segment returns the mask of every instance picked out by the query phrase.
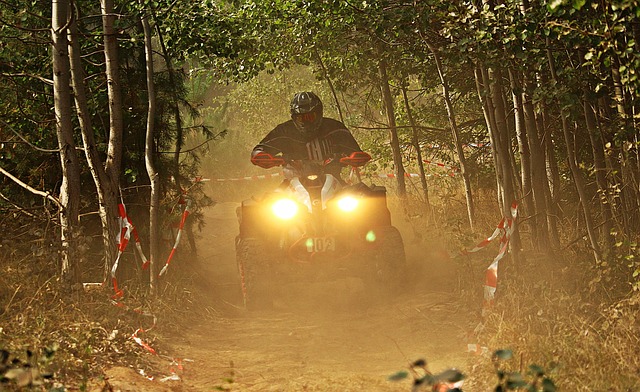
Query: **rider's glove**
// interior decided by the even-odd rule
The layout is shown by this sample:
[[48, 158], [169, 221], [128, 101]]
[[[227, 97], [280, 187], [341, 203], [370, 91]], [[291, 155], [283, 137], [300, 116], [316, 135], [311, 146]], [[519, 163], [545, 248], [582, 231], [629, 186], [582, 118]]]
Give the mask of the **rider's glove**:
[[264, 152], [259, 152], [253, 156], [252, 155], [251, 161], [253, 164], [261, 167], [267, 169], [275, 167], [284, 164], [284, 160], [281, 158], [272, 156], [271, 154]]

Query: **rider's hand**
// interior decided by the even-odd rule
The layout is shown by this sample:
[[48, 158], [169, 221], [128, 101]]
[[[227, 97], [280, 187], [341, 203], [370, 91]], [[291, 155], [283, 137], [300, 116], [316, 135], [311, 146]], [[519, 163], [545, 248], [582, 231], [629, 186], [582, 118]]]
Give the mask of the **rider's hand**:
[[282, 165], [285, 161], [279, 157], [275, 157], [268, 153], [264, 152], [259, 152], [253, 156], [252, 155], [251, 161], [253, 164], [261, 167], [267, 169]]

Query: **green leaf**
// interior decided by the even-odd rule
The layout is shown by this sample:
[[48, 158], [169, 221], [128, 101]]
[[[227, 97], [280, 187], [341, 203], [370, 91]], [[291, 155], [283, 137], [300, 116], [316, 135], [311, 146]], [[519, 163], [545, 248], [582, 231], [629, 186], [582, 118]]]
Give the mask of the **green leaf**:
[[573, 0], [573, 7], [575, 10], [579, 10], [586, 4], [586, 0]]
[[533, 364], [529, 366], [529, 369], [530, 373], [538, 377], [544, 375], [544, 370], [540, 366]]
[[552, 0], [552, 1], [548, 3], [548, 8], [552, 11], [554, 11], [562, 5], [563, 5], [564, 1], [562, 0]]
[[450, 383], [455, 383], [461, 381], [465, 379], [465, 375], [463, 373], [456, 369], [448, 369], [433, 377], [438, 381], [444, 381]]
[[409, 374], [408, 372], [403, 370], [388, 376], [388, 380], [391, 381], [399, 381], [407, 378]]
[[556, 392], [556, 387], [552, 380], [548, 378], [545, 378], [542, 382], [542, 388], [543, 392]]
[[510, 350], [498, 350], [494, 352], [493, 357], [502, 360], [508, 360], [512, 358], [513, 356], [513, 352]]

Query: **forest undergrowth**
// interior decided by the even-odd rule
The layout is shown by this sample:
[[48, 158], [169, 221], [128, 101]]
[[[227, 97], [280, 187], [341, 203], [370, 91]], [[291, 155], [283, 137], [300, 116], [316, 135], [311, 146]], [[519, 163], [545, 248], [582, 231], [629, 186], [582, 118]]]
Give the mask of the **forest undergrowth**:
[[[530, 231], [525, 223], [517, 226], [523, 245], [516, 261], [510, 253], [500, 263], [496, 296], [491, 307], [481, 305], [485, 270], [495, 255], [492, 250], [485, 250], [467, 257], [455, 258], [460, 274], [457, 289], [467, 309], [476, 309], [478, 323], [472, 332], [482, 354], [471, 356], [467, 365], [470, 373], [465, 375], [464, 391], [493, 391], [501, 385], [506, 390], [547, 390], [539, 382], [536, 389], [525, 389], [541, 372], [553, 381], [558, 390], [575, 391], [640, 391], [640, 320], [637, 315], [640, 304], [640, 292], [633, 289], [633, 264], [628, 262], [635, 251], [634, 241], [619, 242], [621, 253], [627, 252], [627, 257], [610, 255], [610, 261], [595, 264], [586, 239], [581, 237], [579, 229], [564, 231], [562, 241], [571, 245], [559, 250], [541, 252], [530, 249]], [[463, 249], [485, 238], [491, 231], [478, 235], [460, 230], [458, 224], [463, 217], [452, 217], [451, 210], [436, 211], [440, 218], [437, 230], [453, 249]], [[497, 220], [490, 212], [494, 209], [486, 204], [479, 214], [476, 227], [495, 228]], [[514, 354], [508, 358], [498, 358], [502, 349]], [[428, 226], [420, 217], [411, 226]], [[630, 245], [628, 249], [622, 249], [625, 243]]]
[[[478, 325], [474, 333], [477, 343], [486, 349], [485, 355], [469, 356], [464, 391], [495, 391], [499, 373], [506, 380], [517, 375], [526, 381], [536, 377], [531, 372], [541, 371], [555, 383], [559, 390], [584, 391], [640, 391], [640, 321], [637, 316], [640, 296], [623, 283], [632, 280], [628, 268], [621, 262], [618, 269], [598, 267], [589, 259], [587, 250], [575, 245], [552, 258], [522, 248], [517, 266], [509, 255], [502, 263], [495, 303], [481, 315], [482, 277], [492, 253], [456, 259], [461, 275], [456, 290], [469, 309], [478, 309]], [[80, 390], [90, 390], [91, 386], [109, 384], [104, 378], [105, 370], [116, 365], [148, 370], [149, 375], [159, 375], [169, 359], [150, 355], [140, 342], [157, 349], [163, 340], [158, 337], [177, 333], [187, 323], [194, 308], [207, 309], [198, 316], [216, 318], [220, 315], [211, 299], [199, 294], [197, 277], [186, 267], [161, 286], [161, 295], [151, 301], [139, 281], [130, 283], [123, 299], [112, 299], [109, 286], [87, 291], [81, 285], [67, 289], [55, 280], [56, 267], [51, 254], [35, 253], [29, 241], [6, 241], [2, 244], [0, 266], [0, 386], [5, 390], [24, 390], [63, 391], [65, 386], [74, 385]], [[440, 220], [437, 233], [451, 241], [451, 246], [470, 246], [473, 235], [461, 236], [450, 217]], [[497, 350], [510, 350], [514, 356], [497, 364], [490, 356]], [[423, 218], [418, 217], [411, 222], [419, 234]], [[6, 239], [20, 231], [6, 227]], [[491, 227], [493, 218], [487, 215], [484, 227]]]
[[0, 391], [27, 390], [43, 391], [94, 390], [111, 390], [105, 374], [107, 369], [117, 366], [135, 369], [144, 376], [157, 378], [167, 372], [167, 365], [173, 359], [162, 355], [149, 355], [150, 351], [157, 354], [165, 351], [158, 337], [174, 334], [189, 322], [194, 306], [206, 310], [198, 313], [200, 317], [216, 316], [215, 310], [209, 307], [210, 301], [198, 297], [199, 293], [192, 289], [196, 281], [188, 267], [174, 273], [172, 280], [162, 285], [158, 296], [150, 298], [140, 281], [128, 280], [122, 297], [115, 297], [110, 284], [85, 286], [76, 284], [70, 287], [56, 280], [56, 263], [52, 262], [51, 255], [35, 255], [29, 241], [12, 243], [10, 250], [7, 241], [2, 245], [0, 280]]

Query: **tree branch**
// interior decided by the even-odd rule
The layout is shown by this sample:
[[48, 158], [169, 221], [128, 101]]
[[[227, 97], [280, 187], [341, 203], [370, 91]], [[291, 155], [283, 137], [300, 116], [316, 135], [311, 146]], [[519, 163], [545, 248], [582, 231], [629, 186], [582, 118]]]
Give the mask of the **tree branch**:
[[61, 150], [59, 149], [44, 149], [36, 146], [32, 144], [27, 140], [21, 134], [14, 130], [12, 126], [1, 119], [0, 122], [6, 126], [18, 137], [25, 143], [29, 145], [31, 147], [39, 151], [49, 153], [57, 153]]
[[45, 78], [41, 76], [32, 74], [21, 73], [11, 74], [4, 73], [0, 73], [0, 76], [13, 78], [11, 77], [25, 77], [34, 78], [39, 80], [47, 84], [52, 85], [53, 85], [53, 80]]
[[51, 201], [55, 204], [61, 209], [65, 209], [64, 208], [59, 200], [53, 196], [48, 192], [41, 191], [34, 188], [23, 182], [1, 167], [0, 168], [0, 172], [20, 186], [34, 194], [41, 196]]

